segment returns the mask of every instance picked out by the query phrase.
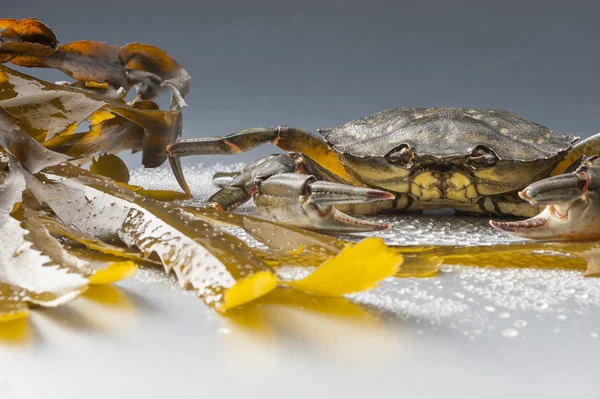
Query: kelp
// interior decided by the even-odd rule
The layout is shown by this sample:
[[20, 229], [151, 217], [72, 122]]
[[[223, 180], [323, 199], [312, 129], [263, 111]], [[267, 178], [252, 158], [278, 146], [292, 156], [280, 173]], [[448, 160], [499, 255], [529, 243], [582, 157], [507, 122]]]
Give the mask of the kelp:
[[57, 46], [58, 41], [52, 31], [42, 23], [32, 18], [21, 20], [0, 20], [0, 28], [4, 28], [0, 40], [0, 62], [11, 62], [17, 65], [27, 67], [56, 68], [77, 81], [83, 83], [82, 87], [106, 88], [108, 86], [127, 91], [135, 87], [141, 100], [153, 100], [162, 92], [168, 89], [171, 93], [171, 110], [179, 109], [186, 105], [184, 99], [190, 88], [191, 77], [179, 63], [167, 55], [165, 51], [151, 45], [139, 43], [132, 43], [119, 47], [102, 42], [88, 41], [78, 41]]
[[186, 105], [183, 98], [189, 92], [191, 79], [188, 73], [174, 60], [170, 57], [162, 50], [154, 46], [138, 43], [132, 43], [124, 46], [120, 49], [119, 58], [124, 65], [130, 83], [136, 85], [139, 93], [142, 99], [153, 99], [165, 88], [170, 89], [172, 95], [171, 108], [180, 108]]
[[[124, 150], [142, 151], [143, 156], [142, 163], [147, 167], [158, 167], [167, 160], [166, 146], [180, 136], [182, 129], [182, 121], [181, 108], [176, 107], [171, 110], [159, 110], [157, 104], [151, 101], [138, 101], [131, 105], [126, 104], [122, 98], [115, 99], [80, 88], [49, 83], [0, 65], [0, 109], [12, 117], [10, 124], [12, 129], [20, 129], [53, 151], [67, 155], [72, 159], [80, 159], [86, 161], [94, 156], [106, 153], [117, 153]], [[74, 133], [76, 127], [88, 118], [90, 122], [90, 130], [86, 132]]]
[[59, 134], [70, 129], [84, 121], [93, 113], [109, 103], [109, 99], [76, 88], [53, 84], [13, 70], [0, 64], [0, 108], [18, 120], [18, 126], [39, 141], [46, 141]]
[[37, 57], [44, 57], [52, 54], [57, 50], [58, 40], [53, 31], [44, 24], [34, 18], [27, 18], [20, 20], [6, 18], [0, 20], [0, 62], [4, 62], [9, 61], [18, 55], [23, 55]]
[[456, 264], [480, 267], [490, 266], [499, 267], [528, 267], [550, 269], [566, 269], [585, 270], [585, 276], [592, 276], [598, 274], [597, 260], [600, 255], [600, 243], [596, 241], [580, 242], [541, 242], [534, 241], [528, 242], [471, 247], [440, 247], [433, 249], [432, 254], [442, 259], [444, 264]]
[[[4, 237], [0, 245], [0, 322], [27, 315], [27, 302], [43, 306], [56, 306], [71, 300], [80, 295], [94, 279], [94, 275], [102, 268], [96, 270], [89, 268], [89, 263], [68, 252], [55, 237], [54, 238], [37, 217], [37, 213], [19, 202], [26, 187], [25, 172], [14, 157], [9, 156], [10, 172], [0, 187], [0, 223], [3, 229]], [[117, 269], [116, 265], [108, 264], [96, 280], [103, 282], [111, 282], [129, 275]]]
[[[70, 292], [80, 291], [86, 285], [86, 280], [79, 271], [75, 261], [63, 252], [63, 248], [48, 236], [40, 238], [44, 234], [36, 229], [33, 222], [24, 223], [25, 227], [16, 219], [10, 215], [16, 204], [21, 201], [23, 192], [25, 188], [25, 179], [16, 160], [12, 159], [10, 163], [11, 172], [0, 188], [0, 223], [3, 227], [4, 238], [0, 244], [0, 262], [3, 266], [0, 270], [0, 282], [17, 286], [38, 293], [48, 292], [59, 295]], [[33, 231], [27, 228], [34, 227]]]
[[119, 59], [119, 47], [102, 42], [86, 41], [77, 41], [59, 46], [54, 53], [44, 56], [17, 56], [11, 59], [12, 64], [27, 67], [52, 68], [60, 70], [77, 81], [90, 82], [97, 84], [106, 84], [116, 88], [129, 86], [122, 63]]
[[[227, 310], [256, 299], [272, 290], [279, 284], [296, 285], [298, 289], [323, 295], [328, 291], [319, 275], [346, 274], [346, 279], [330, 285], [330, 295], [340, 295], [364, 289], [395, 273], [402, 261], [401, 256], [387, 252], [387, 247], [379, 241], [368, 240], [341, 251], [337, 258], [327, 260], [301, 283], [280, 280], [276, 272], [241, 240], [219, 229], [179, 207], [142, 196], [112, 181], [67, 164], [45, 168], [45, 170], [28, 178], [28, 187], [40, 201], [46, 203], [65, 224], [74, 226], [83, 233], [97, 237], [106, 242], [121, 243], [138, 250], [147, 258], [157, 255], [167, 272], [174, 272], [182, 287], [194, 289], [207, 305], [222, 310]], [[349, 259], [354, 259], [355, 264], [362, 263], [373, 256], [376, 251], [382, 260], [361, 274], [357, 273]]]

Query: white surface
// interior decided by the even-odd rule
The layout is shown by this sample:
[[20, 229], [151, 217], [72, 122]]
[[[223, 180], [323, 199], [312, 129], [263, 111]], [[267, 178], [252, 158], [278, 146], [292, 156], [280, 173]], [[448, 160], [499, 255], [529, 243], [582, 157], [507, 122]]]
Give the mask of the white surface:
[[[445, 267], [438, 277], [422, 279], [388, 279], [378, 289], [346, 299], [326, 299], [300, 296], [276, 298], [253, 305], [226, 317], [211, 311], [190, 293], [181, 292], [175, 281], [158, 270], [144, 269], [135, 278], [112, 287], [96, 289], [70, 304], [59, 309], [34, 311], [28, 322], [16, 325], [23, 330], [16, 340], [3, 331], [0, 335], [0, 398], [71, 398], [256, 397], [379, 397], [436, 398], [445, 397], [478, 398], [536, 397], [553, 398], [597, 398], [600, 391], [600, 279], [584, 279], [580, 272], [556, 270], [469, 268]], [[488, 229], [485, 219], [401, 216], [394, 218], [394, 231], [385, 238], [400, 243], [432, 242], [451, 243], [449, 232], [454, 231], [453, 240], [483, 244], [509, 239]], [[168, 170], [135, 172], [134, 182], [164, 188], [176, 188]], [[198, 167], [186, 173], [200, 201], [212, 189], [208, 183], [212, 169]]]

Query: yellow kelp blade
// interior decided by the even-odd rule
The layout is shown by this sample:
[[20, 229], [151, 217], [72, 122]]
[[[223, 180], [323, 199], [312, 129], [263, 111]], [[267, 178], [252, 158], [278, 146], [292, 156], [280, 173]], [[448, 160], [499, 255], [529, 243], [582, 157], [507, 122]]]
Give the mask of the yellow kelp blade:
[[111, 263], [104, 269], [97, 270], [97, 271], [89, 277], [89, 285], [102, 285], [109, 284], [133, 277], [137, 273], [138, 265], [131, 261], [125, 261], [123, 262], [115, 262]]
[[[142, 145], [144, 132], [143, 128], [126, 119], [113, 114], [109, 114], [106, 108], [95, 112], [90, 118], [90, 131], [57, 136], [43, 143], [46, 148], [67, 155], [72, 158], [87, 160], [96, 155], [106, 153], [114, 154], [124, 150], [129, 150], [136, 152], [142, 149]], [[106, 118], [107, 114], [114, 116], [111, 118]]]
[[457, 264], [471, 266], [516, 267], [528, 267], [548, 269], [574, 269], [585, 270], [587, 266], [587, 259], [589, 252], [600, 247], [600, 242], [543, 242], [527, 241], [529, 242], [485, 246], [467, 247], [438, 247], [432, 251], [433, 254], [443, 259], [444, 264]]
[[225, 299], [218, 309], [222, 311], [226, 311], [249, 302], [263, 296], [276, 288], [278, 284], [277, 278], [273, 273], [266, 271], [261, 271], [239, 281], [225, 293]]
[[192, 198], [188, 194], [181, 192], [169, 190], [147, 190], [141, 186], [137, 186], [118, 182], [116, 183], [121, 186], [129, 189], [139, 194], [153, 199], [159, 201], [167, 201], [184, 200]]
[[357, 244], [347, 246], [335, 257], [328, 260], [307, 277], [300, 280], [283, 282], [293, 288], [314, 294], [326, 296], [339, 296], [372, 288], [375, 284], [397, 272], [403, 260], [403, 256], [389, 247], [380, 238], [367, 238]]
[[90, 270], [89, 281], [89, 285], [101, 285], [114, 283], [134, 276], [137, 272], [139, 263], [145, 261], [141, 258], [135, 262], [113, 254], [99, 252], [85, 247], [66, 247], [67, 251], [78, 258], [86, 261]]
[[434, 275], [439, 271], [440, 267], [443, 263], [443, 258], [429, 254], [404, 254], [404, 261], [395, 274], [396, 277], [430, 277]]
[[206, 208], [187, 206], [184, 209], [196, 216], [223, 224], [241, 228], [258, 241], [275, 250], [291, 254], [297, 252], [301, 247], [304, 251], [313, 253], [325, 257], [335, 255], [351, 242], [345, 240], [306, 230], [289, 226], [285, 226], [266, 220], [256, 217], [221, 211], [210, 208]]
[[123, 161], [117, 156], [113, 154], [100, 154], [97, 158], [93, 158], [90, 167], [90, 172], [104, 176], [118, 182], [128, 183], [130, 176], [129, 170]]
[[27, 317], [29, 312], [27, 304], [25, 301], [25, 290], [4, 283], [0, 283], [0, 322], [6, 322], [25, 317]]

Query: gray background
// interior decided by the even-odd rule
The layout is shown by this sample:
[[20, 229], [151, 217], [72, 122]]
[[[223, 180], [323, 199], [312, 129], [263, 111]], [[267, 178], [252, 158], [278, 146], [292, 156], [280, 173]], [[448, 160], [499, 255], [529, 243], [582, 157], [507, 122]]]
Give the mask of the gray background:
[[[3, 1], [2, 15], [16, 18], [37, 16], [55, 30], [61, 42], [88, 39], [121, 45], [134, 41], [146, 42], [163, 48], [186, 68], [194, 79], [185, 116], [185, 137], [223, 135], [244, 128], [288, 124], [311, 129], [332, 126], [385, 109], [406, 106], [453, 106], [508, 109], [555, 130], [584, 136], [600, 131], [599, 25], [600, 3], [596, 1], [516, 0], [490, 1], [463, 0], [405, 1], [245, 1], [149, 0], [145, 1], [81, 0], [55, 1]], [[274, 149], [262, 149], [235, 160], [249, 161]], [[63, 80], [65, 75], [43, 71], [42, 76]], [[138, 157], [127, 157], [132, 166], [140, 165]]]

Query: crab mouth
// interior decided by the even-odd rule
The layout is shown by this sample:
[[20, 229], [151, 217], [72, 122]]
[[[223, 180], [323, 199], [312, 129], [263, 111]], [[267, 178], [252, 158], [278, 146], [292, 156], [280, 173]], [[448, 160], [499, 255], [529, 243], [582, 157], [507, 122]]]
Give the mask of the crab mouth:
[[518, 193], [520, 197], [533, 205], [540, 206], [546, 205], [540, 214], [525, 220], [507, 222], [491, 220], [490, 225], [498, 230], [526, 238], [541, 239], [557, 239], [574, 237], [585, 235], [588, 227], [585, 222], [588, 217], [587, 212], [590, 207], [590, 202], [588, 190], [589, 186], [589, 175], [583, 172], [573, 174], [557, 176], [534, 183]]

